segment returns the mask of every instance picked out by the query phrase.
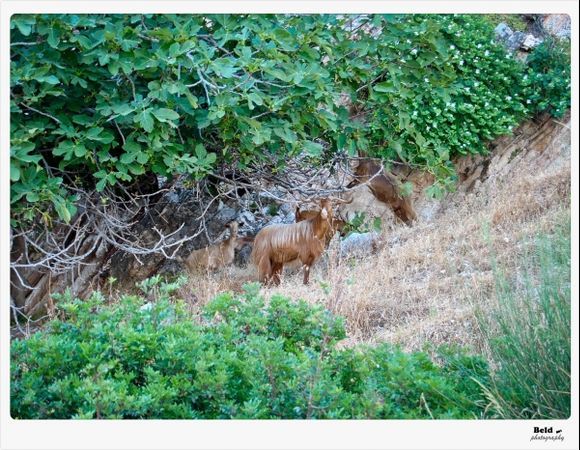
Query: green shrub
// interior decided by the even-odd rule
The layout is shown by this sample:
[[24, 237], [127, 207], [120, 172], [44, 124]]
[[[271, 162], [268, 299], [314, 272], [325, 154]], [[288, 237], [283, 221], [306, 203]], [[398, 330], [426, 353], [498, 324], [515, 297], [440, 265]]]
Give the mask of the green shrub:
[[455, 352], [447, 352], [438, 366], [424, 353], [405, 353], [388, 345], [337, 350], [336, 343], [345, 336], [343, 322], [323, 308], [275, 296], [267, 303], [258, 295], [258, 285], [248, 285], [244, 295], [221, 294], [206, 306], [201, 317], [192, 317], [183, 303], [170, 301], [170, 296], [161, 289], [159, 298], [150, 304], [135, 296], [124, 296], [119, 303], [109, 304], [99, 292], [84, 300], [64, 298], [58, 303], [61, 317], [27, 339], [15, 339], [11, 346], [11, 414], [20, 419], [50, 418], [246, 418], [259, 419], [282, 418], [481, 418], [483, 401], [482, 391], [475, 379], [485, 379], [488, 370], [482, 359]]
[[533, 94], [530, 99], [534, 106], [536, 112], [548, 112], [556, 118], [562, 117], [570, 108], [571, 100], [571, 74], [570, 51], [570, 41], [548, 38], [533, 51], [528, 59]]
[[371, 219], [366, 217], [366, 214], [363, 212], [356, 212], [353, 218], [346, 223], [342, 231], [346, 235], [354, 232], [356, 233], [381, 232], [382, 221], [380, 217], [375, 217]]
[[498, 300], [497, 310], [490, 317], [480, 316], [480, 322], [487, 337], [492, 357], [498, 368], [494, 374], [490, 388], [487, 392], [492, 412], [499, 417], [514, 419], [564, 419], [570, 417], [571, 361], [571, 296], [570, 273], [571, 252], [570, 227], [569, 222], [554, 234], [539, 236], [526, 257], [521, 263], [523, 279], [518, 280], [500, 268], [495, 269]]

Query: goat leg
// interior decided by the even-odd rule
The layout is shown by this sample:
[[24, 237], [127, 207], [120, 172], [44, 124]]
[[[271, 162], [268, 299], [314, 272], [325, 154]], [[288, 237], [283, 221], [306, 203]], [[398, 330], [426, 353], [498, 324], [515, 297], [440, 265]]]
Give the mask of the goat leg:
[[281, 263], [274, 263], [272, 267], [272, 281], [274, 285], [279, 285], [281, 280], [281, 273], [283, 269], [283, 264]]
[[262, 259], [260, 260], [258, 265], [259, 277], [260, 282], [264, 285], [268, 283], [272, 273], [272, 269], [270, 261], [268, 257], [262, 257]]
[[303, 284], [308, 284], [309, 280], [310, 269], [314, 261], [314, 257], [311, 256], [306, 259], [306, 261], [303, 261], [304, 267], [304, 275]]

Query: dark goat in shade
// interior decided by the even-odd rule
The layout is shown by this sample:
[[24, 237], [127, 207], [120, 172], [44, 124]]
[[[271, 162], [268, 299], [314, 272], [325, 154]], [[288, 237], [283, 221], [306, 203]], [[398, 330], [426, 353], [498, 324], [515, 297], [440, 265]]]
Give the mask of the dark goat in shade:
[[410, 226], [417, 217], [410, 197], [401, 195], [400, 188], [397, 179], [391, 174], [383, 170], [381, 166], [368, 159], [359, 160], [358, 166], [354, 169], [354, 180], [349, 183], [347, 187], [351, 188], [357, 185], [368, 183], [368, 186], [376, 199], [386, 204], [393, 210], [394, 214], [406, 224]]

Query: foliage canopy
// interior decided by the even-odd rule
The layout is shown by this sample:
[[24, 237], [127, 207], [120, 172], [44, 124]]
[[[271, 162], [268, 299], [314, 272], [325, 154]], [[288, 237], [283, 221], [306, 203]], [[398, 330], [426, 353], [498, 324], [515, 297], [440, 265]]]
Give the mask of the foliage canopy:
[[[127, 185], [148, 174], [168, 177], [187, 173], [199, 179], [227, 164], [243, 169], [256, 162], [267, 162], [276, 171], [292, 156], [305, 153], [316, 161], [342, 151], [352, 154], [361, 151], [371, 155], [406, 161], [434, 173], [439, 181], [431, 190], [436, 194], [453, 181], [454, 171], [450, 159], [459, 154], [485, 152], [485, 141], [508, 132], [525, 117], [543, 108], [563, 112], [569, 103], [569, 68], [554, 74], [563, 81], [554, 90], [548, 71], [549, 59], [541, 62], [542, 81], [537, 79], [535, 66], [527, 67], [508, 54], [503, 46], [494, 41], [492, 26], [481, 17], [461, 15], [382, 15], [360, 16], [314, 15], [70, 15], [16, 15], [11, 19], [11, 198], [13, 225], [42, 218], [47, 225], [55, 215], [67, 223], [75, 213], [76, 189], [100, 191], [121, 184]], [[364, 121], [353, 120], [346, 103], [366, 112]]]

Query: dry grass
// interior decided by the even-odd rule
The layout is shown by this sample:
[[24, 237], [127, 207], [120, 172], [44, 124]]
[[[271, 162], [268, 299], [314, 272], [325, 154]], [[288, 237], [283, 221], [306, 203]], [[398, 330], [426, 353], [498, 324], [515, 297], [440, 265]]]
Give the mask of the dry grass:
[[[311, 274], [311, 285], [303, 286], [300, 272], [286, 271], [280, 286], [262, 289], [265, 296], [280, 294], [322, 304], [346, 318], [348, 338], [342, 345], [364, 342], [371, 343], [385, 341], [399, 344], [407, 350], [423, 349], [426, 344], [457, 344], [470, 346], [475, 350], [485, 350], [474, 314], [476, 308], [489, 309], [495, 300], [492, 262], [494, 258], [504, 266], [518, 273], [517, 262], [530, 238], [540, 232], [549, 232], [562, 217], [570, 214], [570, 170], [569, 133], [558, 145], [558, 139], [544, 151], [520, 151], [509, 161], [501, 154], [490, 166], [489, 178], [469, 192], [457, 192], [440, 201], [424, 200], [415, 203], [421, 219], [413, 228], [398, 226], [385, 233], [386, 245], [379, 253], [356, 260], [341, 260], [332, 246], [322, 260], [316, 263]], [[234, 267], [222, 272], [195, 277], [181, 294], [196, 304], [203, 304], [219, 292], [226, 290], [240, 291], [244, 282], [257, 280], [256, 270], [251, 266], [244, 269]]]

